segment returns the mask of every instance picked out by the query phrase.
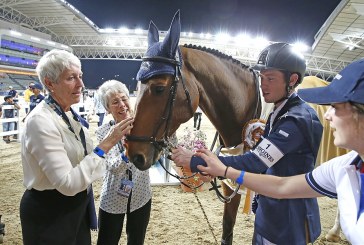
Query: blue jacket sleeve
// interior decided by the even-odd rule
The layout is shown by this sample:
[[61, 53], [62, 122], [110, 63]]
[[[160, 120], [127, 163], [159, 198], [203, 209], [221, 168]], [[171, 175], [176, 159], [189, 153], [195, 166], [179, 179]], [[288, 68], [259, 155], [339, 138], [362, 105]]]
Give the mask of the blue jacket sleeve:
[[[280, 120], [280, 125], [272, 132], [265, 138], [270, 143], [275, 146], [276, 149], [281, 152], [280, 158], [285, 157], [283, 156], [292, 152], [299, 152], [310, 151], [305, 142], [305, 138], [298, 125], [296, 121], [288, 117], [287, 117]], [[236, 156], [219, 156], [220, 161], [225, 165], [233, 167], [233, 168], [255, 173], [262, 173], [266, 171], [269, 166], [264, 162], [264, 156], [261, 156], [252, 150], [242, 155]], [[192, 172], [199, 172], [196, 165], [202, 165], [206, 166], [204, 160], [196, 156], [191, 159], [190, 165]], [[276, 158], [274, 164], [280, 160], [279, 158]], [[262, 142], [255, 147], [257, 148]], [[301, 146], [306, 146], [307, 150], [306, 148]]]

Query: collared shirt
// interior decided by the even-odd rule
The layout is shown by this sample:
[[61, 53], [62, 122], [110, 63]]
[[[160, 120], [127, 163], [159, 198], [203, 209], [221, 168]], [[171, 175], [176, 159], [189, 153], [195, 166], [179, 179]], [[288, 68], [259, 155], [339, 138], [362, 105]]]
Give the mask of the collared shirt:
[[22, 142], [21, 153], [24, 177], [23, 184], [27, 189], [46, 190], [51, 190], [56, 189], [61, 193], [68, 196], [72, 196], [86, 189], [94, 181], [102, 177], [105, 171], [105, 160], [93, 153], [93, 143], [88, 133], [88, 129], [82, 128], [85, 134], [86, 146], [88, 155], [84, 156], [85, 152], [79, 135], [82, 125], [78, 122], [74, 120], [71, 112], [67, 112], [66, 114], [77, 136], [67, 128], [69, 127], [60, 116], [48, 105], [43, 100], [29, 115], [26, 120], [21, 142]]
[[[287, 102], [289, 100], [287, 99], [285, 100], [276, 108], [272, 111], [270, 118], [269, 129], [269, 133], [270, 133], [273, 127], [273, 122], [274, 122], [276, 117], [281, 110]], [[291, 95], [292, 97], [292, 94]]]
[[[105, 174], [100, 197], [100, 208], [109, 213], [119, 214], [127, 212], [127, 208], [128, 198], [127, 198], [116, 193], [120, 186], [122, 178], [123, 179], [129, 178], [126, 173], [127, 169], [131, 170], [132, 174], [132, 180], [134, 184], [131, 195], [130, 208], [130, 212], [131, 212], [144, 206], [152, 197], [152, 193], [150, 183], [149, 170], [141, 171], [134, 166], [131, 162], [127, 163], [122, 159], [120, 149], [118, 145], [115, 145], [106, 155], [107, 170]], [[97, 140], [100, 141], [105, 137], [110, 130], [111, 126], [107, 123], [99, 127], [96, 131]]]
[[360, 201], [360, 188], [361, 182], [360, 173], [356, 166], [358, 163], [358, 152], [352, 151], [344, 155], [334, 158], [318, 167], [310, 173], [306, 174], [306, 179], [309, 185], [315, 190], [321, 194], [331, 197], [337, 197], [338, 201], [338, 207], [340, 211], [340, 224], [345, 237], [353, 244], [364, 244], [364, 216], [363, 212], [358, 218], [358, 213]]

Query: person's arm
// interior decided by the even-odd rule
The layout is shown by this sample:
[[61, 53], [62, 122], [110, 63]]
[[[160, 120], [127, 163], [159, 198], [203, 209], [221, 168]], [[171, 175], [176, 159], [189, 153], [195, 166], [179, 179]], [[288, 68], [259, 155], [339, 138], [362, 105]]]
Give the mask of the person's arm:
[[[106, 155], [105, 153], [106, 169], [109, 170], [115, 170], [121, 167], [125, 166], [125, 162], [123, 160], [121, 156], [120, 149], [118, 145], [115, 145]], [[96, 133], [95, 131], [97, 141], [99, 142], [103, 140], [110, 130], [111, 126], [109, 124], [105, 124], [96, 129]], [[121, 142], [122, 141], [118, 142], [121, 143]]]
[[240, 177], [243, 185], [252, 190], [263, 195], [278, 199], [297, 198], [307, 198], [323, 196], [312, 189], [307, 182], [304, 174], [288, 177], [280, 177], [269, 175], [259, 174], [255, 174], [234, 169], [234, 168], [225, 166], [214, 154], [207, 150], [201, 149], [195, 154], [200, 157], [207, 163], [207, 167], [200, 165], [199, 164], [198, 169], [213, 176], [224, 176], [235, 181]]
[[171, 160], [173, 160], [176, 164], [177, 166], [181, 167], [185, 167], [189, 168], [191, 160], [194, 154], [193, 152], [187, 149], [180, 146], [176, 147], [178, 148], [171, 149], [172, 154], [171, 156]]
[[133, 126], [132, 124], [134, 120], [135, 119], [131, 117], [125, 119], [118, 123], [113, 126], [105, 137], [105, 138], [101, 140], [98, 146], [101, 149], [106, 153], [108, 153], [110, 149], [120, 141], [123, 136], [130, 132]]
[[21, 107], [16, 103], [13, 104], [16, 109], [21, 109]]
[[[241, 169], [249, 172], [258, 173], [262, 173], [279, 161], [286, 154], [293, 152], [301, 151], [303, 145], [305, 145], [305, 139], [300, 129], [294, 120], [287, 118], [280, 121], [280, 126], [273, 132], [269, 134], [269, 136], [264, 139], [252, 150], [242, 155], [234, 156], [219, 156], [219, 158], [226, 166], [230, 166], [236, 169]], [[197, 155], [193, 155], [191, 151], [186, 150], [181, 147], [172, 150], [172, 159], [176, 164], [177, 166], [188, 167], [190, 168], [192, 172], [199, 172], [197, 166], [200, 165], [206, 166], [204, 160]]]
[[[64, 136], [60, 130], [56, 123], [52, 123], [52, 121], [45, 126], [40, 127], [39, 125], [44, 125], [45, 121], [49, 120], [49, 114], [38, 114], [28, 118], [24, 138], [24, 154], [29, 154], [29, 158], [30, 164], [25, 160], [26, 167], [30, 168], [33, 163], [39, 166], [40, 174], [44, 174], [54, 188], [64, 195], [72, 196], [84, 190], [94, 181], [100, 178], [104, 175], [105, 167], [105, 159], [92, 152], [87, 155], [78, 162], [72, 162], [64, 145], [72, 140], [65, 141]], [[132, 128], [133, 119], [129, 118], [125, 120], [128, 122], [127, 126], [120, 123], [115, 125], [106, 137], [101, 142], [98, 147], [106, 153]]]

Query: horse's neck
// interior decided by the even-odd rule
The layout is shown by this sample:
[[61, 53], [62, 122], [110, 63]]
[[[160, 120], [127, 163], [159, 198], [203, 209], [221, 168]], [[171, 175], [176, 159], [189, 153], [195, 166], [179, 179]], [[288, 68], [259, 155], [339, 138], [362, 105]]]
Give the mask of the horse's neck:
[[[246, 122], [253, 118], [253, 115], [244, 108], [243, 104], [239, 109], [239, 102], [232, 98], [232, 95], [221, 95], [221, 97], [215, 99], [220, 102], [216, 103], [210, 99], [205, 100], [202, 98], [200, 106], [204, 109], [205, 113], [220, 135], [223, 140], [226, 147], [236, 146], [242, 142], [242, 130]], [[235, 100], [236, 104], [231, 103]]]
[[[258, 111], [256, 109], [258, 105], [257, 92], [257, 86], [254, 82], [253, 76], [248, 69], [238, 68], [232, 64], [231, 65], [226, 61], [219, 61], [220, 58], [206, 54], [205, 60], [201, 59], [205, 57], [199, 57], [199, 59], [187, 59], [187, 67], [197, 67], [201, 68], [192, 71], [197, 79], [196, 83], [199, 93], [199, 104], [211, 122], [215, 127], [223, 139], [225, 146], [232, 146], [240, 144], [242, 141], [241, 132], [246, 122], [255, 117], [257, 112], [260, 112], [260, 103]], [[206, 62], [202, 66], [201, 62]]]

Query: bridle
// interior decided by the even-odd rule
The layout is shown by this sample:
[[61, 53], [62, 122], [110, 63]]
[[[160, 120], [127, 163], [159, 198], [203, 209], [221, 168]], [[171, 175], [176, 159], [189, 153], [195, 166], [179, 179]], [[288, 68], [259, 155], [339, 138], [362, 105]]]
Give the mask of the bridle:
[[[159, 56], [147, 57], [143, 57], [141, 61], [149, 61], [160, 62], [174, 65], [175, 69], [174, 80], [173, 80], [170, 88], [168, 100], [167, 100], [164, 111], [159, 122], [153, 132], [151, 136], [145, 136], [127, 135], [126, 139], [127, 141], [142, 142], [147, 142], [152, 143], [155, 148], [159, 151], [165, 150], [166, 153], [170, 148], [175, 147], [174, 144], [169, 142], [170, 123], [173, 115], [174, 102], [175, 103], [178, 84], [179, 81], [181, 81], [188, 103], [191, 115], [192, 117], [194, 113], [192, 105], [190, 94], [187, 88], [182, 75], [181, 69], [182, 63], [179, 59], [179, 52], [177, 52], [176, 58], [172, 59]], [[220, 201], [224, 203], [229, 203], [232, 199], [237, 193], [240, 188], [239, 184], [230, 196], [226, 197], [218, 190], [220, 187], [217, 183], [216, 177], [210, 182], [213, 187], [209, 189], [215, 191]], [[184, 183], [181, 180], [191, 179], [198, 173], [194, 173], [190, 176], [180, 176], [173, 174], [169, 171], [161, 164], [161, 165], [166, 172], [180, 181], [180, 183], [194, 190], [199, 188], [203, 183], [199, 185], [194, 187]], [[159, 130], [162, 126], [165, 121], [165, 128], [161, 139], [157, 139], [156, 137]], [[257, 85], [258, 97], [258, 103], [260, 102], [259, 91], [259, 85]], [[214, 153], [218, 156], [221, 147]], [[257, 78], [255, 73], [253, 72], [256, 81]], [[255, 114], [257, 114], [257, 106], [256, 108]], [[141, 83], [145, 83], [148, 81], [146, 80]], [[212, 151], [213, 147], [212, 145], [211, 150]]]
[[[165, 107], [164, 111], [156, 127], [155, 127], [151, 136], [145, 136], [127, 135], [127, 141], [146, 142], [152, 143], [155, 148], [160, 151], [169, 146], [168, 141], [169, 143], [168, 137], [170, 133], [170, 123], [173, 116], [173, 112], [174, 104], [176, 99], [177, 89], [180, 80], [181, 82], [188, 102], [188, 106], [192, 117], [194, 112], [192, 106], [190, 94], [185, 84], [181, 71], [182, 62], [180, 60], [180, 55], [177, 51], [176, 59], [172, 59], [159, 56], [147, 57], [143, 57], [142, 61], [160, 62], [175, 65], [175, 70], [174, 79], [172, 82], [169, 92], [169, 96], [167, 101]], [[164, 122], [165, 124], [164, 132], [161, 139], [157, 139], [157, 134], [162, 126]], [[147, 79], [143, 82], [146, 83]]]
[[[141, 61], [149, 61], [160, 62], [175, 65], [175, 70], [174, 79], [172, 82], [169, 92], [169, 96], [167, 101], [165, 107], [164, 111], [156, 128], [155, 127], [151, 136], [145, 136], [127, 135], [127, 141], [142, 142], [147, 142], [152, 143], [155, 148], [159, 151], [163, 151], [168, 152], [172, 147], [176, 147], [174, 144], [169, 142], [170, 123], [173, 115], [173, 111], [174, 105], [176, 99], [177, 89], [179, 81], [181, 81], [187, 100], [189, 109], [192, 117], [194, 113], [192, 106], [192, 103], [190, 95], [185, 83], [181, 72], [181, 68], [182, 64], [179, 60], [179, 51], [177, 53], [176, 59], [172, 59], [159, 56], [147, 57], [143, 57]], [[190, 176], [180, 176], [173, 174], [169, 171], [161, 163], [161, 165], [167, 173], [179, 180], [182, 184], [192, 189], [196, 189], [200, 187], [203, 183], [200, 185], [195, 187], [185, 184], [182, 180], [193, 178], [197, 173], [194, 173]], [[162, 139], [157, 139], [157, 133], [165, 122], [165, 126]], [[143, 82], [146, 83], [147, 79]]]

